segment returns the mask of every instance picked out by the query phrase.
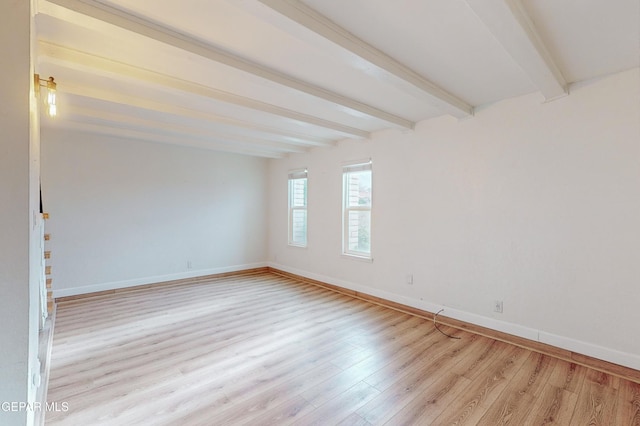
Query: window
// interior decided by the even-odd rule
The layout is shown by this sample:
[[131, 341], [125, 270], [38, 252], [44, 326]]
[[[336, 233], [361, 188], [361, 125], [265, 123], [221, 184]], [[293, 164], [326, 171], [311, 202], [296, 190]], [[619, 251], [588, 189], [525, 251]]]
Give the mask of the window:
[[289, 245], [307, 247], [307, 170], [291, 171], [288, 176], [288, 239]]
[[371, 217], [372, 195], [372, 168], [371, 161], [364, 163], [348, 165], [343, 168], [343, 254], [371, 258]]

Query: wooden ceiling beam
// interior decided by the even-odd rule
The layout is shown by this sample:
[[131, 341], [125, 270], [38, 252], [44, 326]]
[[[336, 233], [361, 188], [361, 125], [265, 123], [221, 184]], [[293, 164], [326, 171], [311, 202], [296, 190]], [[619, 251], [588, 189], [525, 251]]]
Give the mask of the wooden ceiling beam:
[[135, 80], [139, 83], [154, 85], [212, 99], [250, 109], [255, 110], [311, 125], [321, 127], [353, 136], [368, 138], [371, 134], [367, 131], [288, 109], [195, 83], [109, 59], [44, 41], [39, 41], [38, 50], [40, 57], [46, 57], [50, 61], [74, 64], [75, 68], [83, 68], [100, 75], [110, 78], [123, 78], [127, 80]]
[[130, 114], [126, 114], [100, 109], [68, 105], [65, 109], [65, 117], [81, 118], [94, 123], [136, 130], [148, 131], [161, 130], [163, 134], [172, 134], [180, 137], [183, 136], [221, 143], [236, 143], [244, 146], [272, 150], [278, 152], [289, 153], [293, 152], [298, 153], [305, 152], [306, 148], [296, 145], [276, 141], [220, 132], [215, 130], [166, 122], [158, 119], [138, 117]]
[[295, 133], [272, 127], [246, 122], [232, 118], [217, 115], [209, 112], [190, 109], [172, 104], [168, 104], [132, 96], [125, 94], [90, 86], [77, 85], [72, 82], [64, 82], [64, 94], [69, 94], [89, 98], [108, 103], [130, 106], [146, 111], [170, 115], [212, 124], [244, 129], [261, 133], [265, 133], [292, 144], [306, 147], [319, 146], [330, 146], [334, 143], [328, 140]]
[[160, 134], [138, 129], [130, 129], [120, 128], [102, 124], [82, 122], [71, 120], [48, 120], [43, 122], [44, 127], [55, 128], [60, 128], [97, 134], [112, 137], [137, 140], [148, 142], [159, 143], [191, 147], [210, 150], [221, 151], [267, 158], [283, 158], [287, 154], [280, 152], [274, 152], [273, 150], [242, 146], [226, 143], [221, 143], [204, 140], [197, 138], [180, 137], [171, 135]]
[[[143, 36], [197, 55], [264, 79], [333, 103], [356, 113], [378, 119], [402, 128], [412, 129], [415, 123], [410, 120], [312, 84], [263, 65], [251, 61], [187, 35], [170, 29], [95, 0], [47, 0], [62, 7]], [[60, 14], [59, 18], [69, 19], [69, 14]]]
[[443, 113], [447, 113], [459, 118], [466, 117], [473, 114], [473, 107], [461, 99], [455, 96], [380, 50], [360, 39], [315, 10], [298, 0], [258, 0], [258, 1], [302, 26], [341, 47], [369, 64], [369, 69], [375, 69], [370, 74], [379, 78], [382, 75], [400, 80], [407, 83], [419, 92], [432, 104], [436, 105]]
[[567, 83], [560, 70], [545, 45], [520, 0], [466, 0], [466, 2], [480, 20], [514, 60], [525, 72], [547, 100], [551, 100], [568, 95]]

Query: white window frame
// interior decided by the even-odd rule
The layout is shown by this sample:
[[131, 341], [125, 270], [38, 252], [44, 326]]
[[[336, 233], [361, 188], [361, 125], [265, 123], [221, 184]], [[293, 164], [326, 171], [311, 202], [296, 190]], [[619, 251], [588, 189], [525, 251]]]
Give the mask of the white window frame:
[[[305, 223], [305, 243], [300, 243], [293, 240], [293, 219], [295, 211], [308, 211], [307, 207], [308, 203], [308, 172], [306, 168], [304, 169], [293, 170], [288, 173], [288, 245], [295, 247], [307, 247], [308, 241], [308, 213], [306, 214], [307, 220]], [[307, 192], [305, 193], [304, 206], [293, 206], [293, 196], [292, 192], [293, 186], [293, 182], [300, 179], [306, 179], [306, 184]]]
[[[371, 202], [369, 206], [349, 206], [348, 175], [354, 172], [367, 171], [371, 171], [371, 185], [373, 193], [373, 176], [372, 161], [370, 160], [355, 162], [343, 165], [343, 176], [342, 229], [342, 252], [343, 256], [365, 260], [372, 261], [372, 217], [373, 195], [371, 193]], [[349, 213], [354, 211], [369, 211], [370, 222], [369, 225], [369, 252], [355, 251], [349, 249]]]

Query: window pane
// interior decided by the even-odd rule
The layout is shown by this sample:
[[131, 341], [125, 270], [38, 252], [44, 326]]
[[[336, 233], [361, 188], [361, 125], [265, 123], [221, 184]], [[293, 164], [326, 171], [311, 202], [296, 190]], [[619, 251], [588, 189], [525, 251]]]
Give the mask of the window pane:
[[371, 206], [371, 178], [372, 174], [370, 170], [365, 171], [351, 172], [346, 174], [347, 196], [347, 202], [349, 207], [356, 206]]
[[292, 177], [290, 172], [288, 183], [289, 194], [289, 244], [299, 246], [307, 246], [307, 183], [306, 172], [303, 177]]
[[348, 250], [353, 252], [370, 253], [370, 237], [371, 215], [371, 211], [349, 211], [348, 215], [347, 244]]
[[292, 211], [291, 222], [292, 220], [291, 229], [291, 243], [299, 245], [306, 245], [307, 241], [307, 213], [306, 209], [296, 209]]
[[307, 202], [307, 181], [306, 177], [301, 179], [294, 179], [290, 180], [290, 207], [302, 207], [306, 206]]

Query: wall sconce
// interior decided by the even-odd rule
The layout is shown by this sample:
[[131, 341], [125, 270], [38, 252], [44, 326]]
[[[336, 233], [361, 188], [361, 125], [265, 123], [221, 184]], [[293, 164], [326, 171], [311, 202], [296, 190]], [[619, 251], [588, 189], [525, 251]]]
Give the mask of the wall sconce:
[[42, 99], [47, 107], [47, 114], [51, 117], [55, 117], [57, 113], [56, 100], [56, 87], [57, 85], [54, 80], [54, 77], [50, 77], [47, 79], [41, 79], [38, 74], [34, 74], [34, 85], [37, 97], [41, 96], [40, 95], [40, 87], [46, 87], [47, 91], [47, 97]]

